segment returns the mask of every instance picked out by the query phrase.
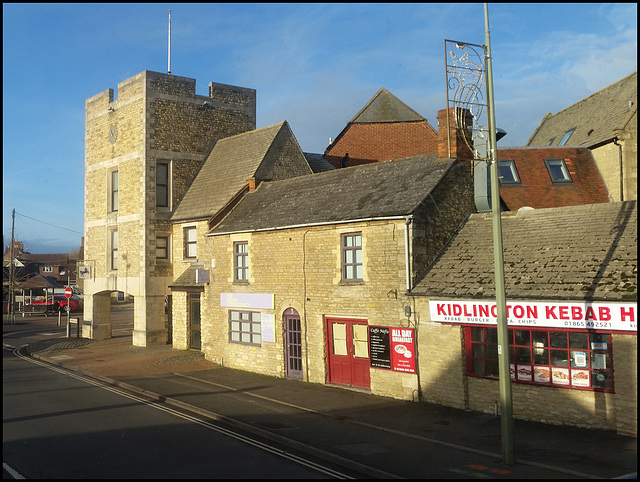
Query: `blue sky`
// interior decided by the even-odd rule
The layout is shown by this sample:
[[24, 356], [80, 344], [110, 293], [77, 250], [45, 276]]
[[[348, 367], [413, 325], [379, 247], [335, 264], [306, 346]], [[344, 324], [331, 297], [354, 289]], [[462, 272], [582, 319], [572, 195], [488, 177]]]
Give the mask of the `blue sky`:
[[[170, 4], [3, 4], [3, 9], [3, 230], [5, 246], [11, 239], [11, 211], [15, 208], [15, 235], [31, 253], [63, 253], [79, 247], [83, 229], [84, 183], [84, 100], [146, 70], [167, 72], [168, 14], [171, 9], [171, 74], [196, 79], [196, 94], [207, 95], [209, 81], [257, 89], [257, 128], [288, 121], [303, 151], [320, 153], [382, 86], [437, 127], [436, 112], [446, 107], [443, 39], [485, 44], [484, 8], [482, 3], [440, 4]], [[547, 112], [555, 113], [637, 70], [637, 7], [636, 3], [610, 4], [498, 4], [488, 4], [497, 126], [508, 131], [500, 146], [523, 146]]]

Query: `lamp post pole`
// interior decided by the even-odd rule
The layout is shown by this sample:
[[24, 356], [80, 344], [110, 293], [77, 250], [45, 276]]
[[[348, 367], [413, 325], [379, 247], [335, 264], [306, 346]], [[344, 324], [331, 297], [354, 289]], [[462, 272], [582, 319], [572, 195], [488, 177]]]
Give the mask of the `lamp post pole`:
[[493, 226], [493, 237], [497, 315], [498, 360], [499, 376], [501, 419], [502, 448], [503, 462], [508, 465], [513, 465], [515, 461], [512, 407], [512, 397], [510, 377], [509, 345], [506, 312], [506, 302], [500, 202], [496, 138], [496, 131], [493, 88], [490, 40], [488, 13], [488, 7], [485, 2], [484, 7], [485, 21], [487, 81], [486, 85], [488, 102], [488, 117], [491, 169], [491, 202]]

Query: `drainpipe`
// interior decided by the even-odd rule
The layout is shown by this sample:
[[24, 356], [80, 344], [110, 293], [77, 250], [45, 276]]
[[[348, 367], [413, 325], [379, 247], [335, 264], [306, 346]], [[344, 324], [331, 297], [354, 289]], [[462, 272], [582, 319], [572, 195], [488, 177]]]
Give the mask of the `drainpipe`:
[[411, 223], [411, 219], [408, 215], [405, 219], [404, 236], [405, 234], [405, 260], [406, 282], [406, 289], [408, 293], [411, 289], [410, 264], [410, 246], [409, 227]]
[[614, 145], [618, 146], [619, 154], [619, 158], [620, 180], [620, 202], [624, 201], [624, 196], [623, 192], [624, 188], [623, 175], [623, 167], [622, 148], [621, 144], [618, 143], [618, 137], [614, 138]]

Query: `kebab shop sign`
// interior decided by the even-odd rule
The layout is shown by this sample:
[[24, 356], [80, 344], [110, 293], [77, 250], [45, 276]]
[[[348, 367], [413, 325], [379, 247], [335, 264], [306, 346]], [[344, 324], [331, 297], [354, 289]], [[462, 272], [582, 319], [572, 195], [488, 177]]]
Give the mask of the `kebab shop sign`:
[[[637, 332], [637, 303], [603, 303], [511, 302], [507, 302], [507, 324], [511, 326], [577, 329], [591, 329], [611, 331]], [[429, 305], [431, 320], [443, 323], [466, 324], [497, 325], [497, 308], [496, 303], [476, 301], [430, 300]]]

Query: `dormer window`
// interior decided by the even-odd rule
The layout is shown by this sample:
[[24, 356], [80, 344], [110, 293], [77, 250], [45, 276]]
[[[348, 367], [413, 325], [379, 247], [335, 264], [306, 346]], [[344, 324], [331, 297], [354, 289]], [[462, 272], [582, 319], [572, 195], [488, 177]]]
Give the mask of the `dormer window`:
[[499, 177], [500, 175], [499, 181], [501, 185], [510, 186], [521, 185], [521, 181], [518, 174], [515, 164], [514, 160], [510, 159], [506, 160], [498, 160]]
[[572, 179], [566, 166], [564, 159], [545, 159], [545, 163], [553, 184], [563, 184], [572, 183]]
[[566, 145], [569, 139], [576, 129], [575, 126], [574, 128], [567, 130], [563, 136], [558, 144], [560, 146]]

